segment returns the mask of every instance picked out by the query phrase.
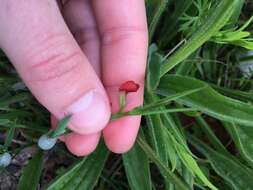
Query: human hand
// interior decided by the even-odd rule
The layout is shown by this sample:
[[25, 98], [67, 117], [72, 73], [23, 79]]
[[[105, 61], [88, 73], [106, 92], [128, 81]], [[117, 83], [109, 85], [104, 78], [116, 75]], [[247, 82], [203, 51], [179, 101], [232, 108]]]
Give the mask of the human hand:
[[62, 138], [69, 150], [74, 154], [80, 156], [89, 154], [96, 148], [102, 131], [105, 142], [109, 149], [117, 153], [123, 153], [130, 149], [136, 137], [140, 123], [140, 116], [127, 117], [108, 123], [111, 113], [118, 112], [118, 107], [119, 85], [131, 79], [141, 85], [139, 92], [128, 94], [126, 109], [130, 109], [143, 103], [143, 90], [148, 39], [144, 0], [71, 0], [61, 2], [59, 8], [55, 0], [2, 0], [0, 8], [0, 46], [10, 59], [25, 83], [40, 103], [52, 113], [52, 125], [55, 125], [57, 119], [61, 119], [67, 114], [72, 114], [69, 128], [74, 132]]

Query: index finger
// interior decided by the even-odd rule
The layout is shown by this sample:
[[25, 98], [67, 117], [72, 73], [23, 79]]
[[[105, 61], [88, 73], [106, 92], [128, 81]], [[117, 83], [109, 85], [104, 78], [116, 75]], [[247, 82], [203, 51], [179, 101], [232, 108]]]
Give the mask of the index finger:
[[[118, 112], [118, 99], [119, 93], [118, 89], [121, 84], [127, 81], [132, 80], [140, 84], [141, 88], [138, 92], [129, 94], [127, 98], [127, 109], [130, 109], [143, 103], [143, 89], [145, 74], [148, 40], [148, 36], [144, 0], [109, 0], [105, 1], [97, 0], [93, 0], [93, 6], [101, 37], [102, 53], [103, 82], [106, 87], [109, 96], [112, 104], [112, 112]], [[140, 117], [126, 117], [110, 123], [104, 130], [104, 135], [106, 144], [112, 151], [120, 153], [127, 151], [133, 144], [137, 134], [140, 123]]]

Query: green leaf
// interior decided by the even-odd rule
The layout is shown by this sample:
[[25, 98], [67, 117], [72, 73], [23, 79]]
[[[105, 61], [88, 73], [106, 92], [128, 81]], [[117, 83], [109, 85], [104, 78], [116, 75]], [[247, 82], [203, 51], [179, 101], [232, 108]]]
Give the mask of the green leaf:
[[177, 142], [174, 136], [167, 130], [165, 130], [167, 137], [167, 139], [171, 139], [170, 141], [176, 151], [178, 156], [184, 164], [192, 174], [197, 176], [203, 183], [211, 189], [213, 190], [217, 190], [217, 189], [207, 178], [201, 170], [195, 160], [192, 154], [187, 146], [184, 142]]
[[193, 173], [192, 175], [192, 173], [184, 164], [180, 163], [178, 167], [181, 174], [184, 179], [189, 186], [193, 189], [194, 183], [194, 179], [195, 177]]
[[235, 8], [236, 7], [233, 14], [230, 19], [230, 22], [229, 23], [233, 24], [237, 22], [242, 10], [242, 8], [245, 2], [245, 0], [237, 0], [236, 4]]
[[[217, 92], [209, 86], [202, 90], [197, 93], [192, 94], [181, 98], [176, 101], [190, 107], [196, 108], [200, 111], [211, 116], [224, 121], [232, 122], [240, 124], [247, 126], [253, 127], [253, 106], [228, 97], [222, 95]], [[161, 82], [159, 88], [159, 93], [163, 95], [171, 95], [171, 93], [175, 92], [177, 93], [187, 91], [193, 89], [200, 88], [207, 85], [207, 84], [199, 80], [190, 77], [186, 77], [177, 75], [167, 75], [161, 79]]]
[[124, 167], [125, 169], [129, 184], [132, 190], [137, 190], [135, 189], [142, 190], [152, 190], [151, 178], [150, 174], [149, 163], [148, 157], [146, 155], [137, 143], [136, 143], [132, 149], [127, 153], [122, 155], [123, 159]]
[[190, 143], [192, 143], [203, 155], [207, 157], [213, 168], [217, 173], [219, 175], [228, 183], [233, 190], [251, 190], [253, 186], [252, 175], [253, 177], [253, 172], [243, 165], [235, 158], [231, 156], [215, 151], [206, 145], [201, 141], [191, 136], [190, 139]]
[[249, 102], [253, 102], [253, 93], [241, 91], [240, 90], [230, 89], [222, 87], [212, 84], [210, 84], [212, 88], [213, 87], [216, 90], [222, 94], [226, 95], [226, 96], [240, 100], [246, 102], [251, 101]]
[[179, 130], [173, 118], [168, 114], [161, 114], [161, 116], [160, 116], [163, 122], [163, 133], [165, 133], [166, 138], [167, 150], [168, 153], [167, 153], [170, 159], [172, 170], [173, 171], [176, 169], [178, 169], [178, 165], [179, 165], [181, 161], [179, 158], [179, 154], [178, 156], [177, 151], [175, 145], [176, 144], [175, 141], [183, 146], [187, 149], [186, 141], [183, 135]]
[[65, 133], [69, 122], [70, 122], [71, 116], [72, 115], [68, 115], [62, 119], [57, 125], [56, 129], [53, 130], [49, 132], [48, 136], [51, 138], [55, 138]]
[[246, 127], [237, 125], [236, 124], [224, 123], [224, 126], [228, 132], [229, 132], [235, 143], [241, 154], [250, 165], [253, 166], [253, 128]]
[[96, 151], [89, 156], [84, 158], [65, 173], [59, 177], [53, 182], [48, 186], [47, 190], [83, 190], [83, 189], [92, 190], [96, 184], [109, 154], [109, 152], [103, 143], [99, 143], [101, 144], [98, 146]]
[[160, 79], [159, 74], [160, 74], [160, 70], [162, 61], [162, 56], [156, 53], [153, 54], [149, 56], [151, 56], [149, 60], [148, 66], [147, 79], [147, 88], [151, 90], [155, 90], [157, 87], [159, 83]]
[[[163, 131], [163, 124], [159, 114], [154, 114], [156, 115], [147, 116], [145, 117], [147, 122], [149, 137], [152, 147], [155, 151], [156, 155], [159, 156], [166, 166], [168, 166], [168, 147], [169, 149], [171, 148], [167, 146], [167, 143], [164, 132]], [[158, 99], [152, 92], [148, 92], [148, 90], [145, 95], [145, 102], [148, 103], [155, 101], [159, 100]]]
[[203, 25], [199, 27], [199, 28], [186, 43], [177, 50], [173, 55], [168, 58], [163, 66], [162, 65], [160, 76], [162, 76], [165, 74], [177, 65], [182, 61], [184, 60], [201, 46], [220, 30], [227, 22], [229, 19], [235, 8], [235, 4], [237, 0], [223, 0], [219, 2], [219, 4], [211, 11], [211, 14], [203, 21]]
[[211, 189], [214, 190], [218, 190], [207, 178], [201, 170], [196, 162], [192, 156], [186, 151], [181, 147], [183, 146], [178, 146], [178, 148], [179, 154], [183, 162], [190, 171], [194, 172], [195, 176], [196, 174], [200, 180]]
[[0, 117], [0, 125], [3, 125], [4, 126], [10, 123], [10, 120], [6, 119], [1, 119]]
[[168, 5], [170, 1], [171, 0], [158, 0], [156, 1], [152, 1], [156, 3], [155, 9], [153, 13], [151, 21], [149, 27], [149, 37], [150, 41], [151, 41], [156, 29], [162, 15]]
[[155, 153], [143, 139], [139, 137], [137, 141], [140, 146], [149, 158], [155, 163], [166, 180], [171, 183], [176, 185], [180, 190], [191, 190], [191, 189], [184, 181], [171, 171], [170, 170], [165, 164], [164, 166], [164, 162], [160, 160], [160, 159]]
[[250, 32], [244, 31], [243, 30], [249, 26], [249, 25], [253, 20], [253, 15], [241, 28], [237, 29], [231, 28], [233, 29], [228, 29], [223, 31], [219, 31], [215, 36], [213, 36], [212, 40], [217, 43], [226, 44], [231, 44], [243, 47], [247, 49], [252, 50], [253, 48], [253, 38], [250, 38]]
[[39, 150], [38, 151], [34, 156], [29, 162], [28, 165], [24, 168], [20, 179], [18, 185], [17, 190], [36, 190], [39, 182], [42, 170], [43, 158], [43, 151]]
[[[177, 148], [175, 145], [181, 146], [187, 150], [188, 150], [185, 139], [178, 129], [176, 125], [173, 121], [172, 117], [166, 114], [162, 114], [158, 115], [154, 115], [153, 117], [146, 117], [147, 119], [147, 123], [151, 140], [151, 142], [156, 152], [156, 155], [159, 156], [164, 165], [168, 167], [168, 158], [170, 162], [170, 166], [173, 172], [175, 170], [180, 162], [180, 159], [178, 159]], [[153, 101], [157, 101], [158, 97], [151, 93], [152, 92], [147, 92], [145, 98], [146, 96], [146, 101], [152, 102]], [[170, 188], [172, 184], [167, 179], [166, 183], [166, 187]], [[166, 108], [162, 106], [160, 109], [163, 110]]]
[[15, 128], [10, 128], [7, 133], [7, 135], [5, 140], [4, 147], [7, 148], [11, 145], [13, 137], [14, 137], [15, 132]]

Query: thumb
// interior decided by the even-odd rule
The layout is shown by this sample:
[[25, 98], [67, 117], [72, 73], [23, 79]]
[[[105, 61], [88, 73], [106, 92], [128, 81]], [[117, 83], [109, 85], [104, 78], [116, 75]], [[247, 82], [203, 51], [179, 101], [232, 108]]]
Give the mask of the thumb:
[[72, 36], [67, 27], [62, 17], [55, 1], [47, 0], [40, 1], [36, 0], [17, 1], [11, 0], [2, 0], [0, 10], [0, 46], [10, 59], [26, 84], [41, 104], [42, 104], [58, 119], [62, 119], [67, 113], [72, 115], [69, 127], [74, 131], [80, 134], [86, 134], [95, 133], [102, 130], [108, 122], [110, 115], [110, 108], [106, 94], [103, 87], [91, 66]]

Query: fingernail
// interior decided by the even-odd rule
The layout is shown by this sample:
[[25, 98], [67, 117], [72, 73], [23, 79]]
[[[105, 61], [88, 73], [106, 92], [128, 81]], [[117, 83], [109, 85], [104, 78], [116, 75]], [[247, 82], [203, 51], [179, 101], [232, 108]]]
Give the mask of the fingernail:
[[110, 118], [110, 109], [109, 104], [105, 97], [100, 94], [97, 90], [90, 90], [68, 107], [66, 109], [66, 113], [72, 115], [70, 123], [69, 128], [75, 132], [81, 134], [90, 134], [95, 133], [100, 131], [105, 127], [108, 122]]

